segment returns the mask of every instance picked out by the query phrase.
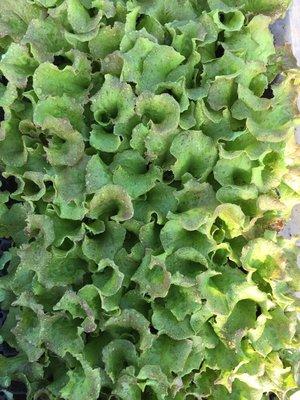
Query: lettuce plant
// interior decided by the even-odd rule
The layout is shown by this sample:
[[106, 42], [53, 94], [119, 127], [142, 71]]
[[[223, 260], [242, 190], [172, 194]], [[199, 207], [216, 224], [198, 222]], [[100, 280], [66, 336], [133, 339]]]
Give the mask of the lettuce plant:
[[287, 47], [275, 47], [269, 25], [287, 10], [290, 0], [1, 0], [0, 13], [0, 110], [3, 116], [0, 133], [0, 151], [2, 191], [0, 195], [0, 236], [11, 240], [13, 246], [1, 255], [0, 307], [8, 312], [1, 331], [2, 346], [16, 351], [0, 356], [0, 384], [7, 398], [12, 398], [11, 381], [26, 384], [27, 399], [42, 400], [193, 400], [247, 400], [288, 399], [298, 388], [299, 348], [296, 301], [293, 294], [300, 287], [294, 240], [286, 240], [278, 235], [299, 197], [294, 132], [296, 117], [296, 90], [300, 83], [299, 72]]

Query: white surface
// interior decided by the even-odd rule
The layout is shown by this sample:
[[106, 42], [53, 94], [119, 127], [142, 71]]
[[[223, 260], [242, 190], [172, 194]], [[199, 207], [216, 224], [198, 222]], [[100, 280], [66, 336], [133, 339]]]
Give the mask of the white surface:
[[290, 397], [290, 400], [300, 400], [300, 391], [295, 393]]
[[294, 0], [290, 9], [289, 14], [289, 23], [290, 27], [291, 43], [293, 52], [298, 62], [298, 66], [300, 66], [300, 1], [298, 0]]

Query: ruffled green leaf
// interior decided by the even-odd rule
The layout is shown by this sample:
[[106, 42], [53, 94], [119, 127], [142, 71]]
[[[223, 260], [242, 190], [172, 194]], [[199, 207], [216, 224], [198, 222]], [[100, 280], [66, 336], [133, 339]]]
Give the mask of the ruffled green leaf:
[[235, 88], [234, 79], [231, 77], [216, 77], [215, 81], [211, 84], [208, 94], [208, 102], [212, 109], [218, 111], [225, 107], [229, 108], [233, 103], [236, 95], [235, 92]]
[[91, 53], [95, 59], [103, 59], [110, 54], [119, 49], [120, 43], [122, 39], [124, 32], [124, 27], [122, 23], [117, 22], [112, 26], [104, 26], [100, 28], [98, 33], [96, 37], [89, 41], [89, 48]]
[[266, 14], [277, 15], [281, 15], [286, 9], [289, 5], [290, 4], [289, 0], [280, 1], [278, 0], [272, 0], [269, 2], [265, 2], [264, 0], [260, 0], [253, 3], [252, 2], [248, 0], [249, 1], [242, 0], [240, 3], [245, 5], [245, 10], [249, 12], [260, 12]]
[[231, 153], [222, 152], [220, 158], [216, 164], [214, 168], [214, 176], [217, 181], [223, 186], [230, 185], [235, 185], [240, 186], [247, 185], [251, 183], [252, 171], [252, 166], [254, 166], [248, 155], [243, 152], [239, 152]]
[[172, 220], [167, 222], [164, 226], [161, 231], [160, 238], [163, 247], [167, 253], [186, 247], [193, 247], [204, 255], [213, 249], [214, 243], [204, 234], [196, 230], [191, 231], [187, 231], [178, 220]]
[[16, 43], [12, 43], [9, 47], [7, 51], [2, 57], [0, 63], [0, 69], [4, 76], [16, 86], [22, 88], [26, 87], [28, 77], [32, 76], [38, 64], [30, 55], [27, 47]]
[[141, 69], [143, 65], [144, 60], [149, 53], [152, 49], [154, 47], [155, 43], [146, 38], [140, 37], [135, 42], [131, 49], [123, 55], [124, 62], [121, 77], [124, 81], [138, 83], [138, 81], [141, 77]]
[[95, 118], [98, 123], [104, 127], [108, 127], [111, 123], [118, 124], [126, 124], [134, 114], [135, 97], [132, 90], [131, 86], [125, 83], [121, 82], [116, 78], [107, 74], [105, 77], [105, 81], [99, 92], [94, 96], [91, 109], [94, 113]]
[[157, 183], [155, 187], [148, 192], [147, 195], [146, 200], [138, 199], [135, 203], [135, 218], [141, 221], [149, 222], [151, 220], [151, 216], [154, 215], [157, 217], [158, 223], [162, 224], [166, 219], [166, 217], [169, 211], [175, 211], [177, 206], [177, 202], [174, 193], [174, 189], [162, 183]]
[[269, 57], [275, 53], [272, 34], [269, 29], [269, 25], [272, 19], [263, 15], [256, 15], [251, 20], [246, 27], [244, 27], [238, 32], [236, 32], [226, 39], [225, 46], [237, 55], [249, 60], [267, 62]]
[[64, 37], [62, 27], [56, 23], [55, 19], [48, 18], [44, 20], [32, 19], [25, 34], [22, 39], [22, 43], [31, 45], [31, 51], [36, 59], [40, 62], [49, 61], [53, 61], [53, 55], [59, 54], [63, 51], [67, 51], [70, 47]]
[[246, 220], [245, 216], [240, 207], [234, 204], [222, 204], [217, 207], [214, 214], [215, 224], [218, 218], [221, 222], [219, 226], [220, 229], [224, 230], [225, 237], [229, 239], [233, 238], [242, 234], [245, 224]]
[[281, 348], [291, 346], [291, 342], [295, 332], [295, 325], [296, 321], [291, 318], [289, 320], [288, 315], [286, 315], [280, 308], [276, 308], [270, 312], [270, 318], [264, 323], [262, 327], [258, 327], [251, 332], [251, 336], [255, 350], [264, 356], [268, 354], [272, 351], [277, 351]]
[[67, 311], [71, 314], [74, 319], [77, 318], [83, 319], [82, 326], [85, 332], [90, 333], [88, 332], [92, 332], [96, 329], [95, 318], [93, 312], [86, 301], [72, 291], [66, 291], [62, 298], [59, 301], [53, 308], [54, 311], [60, 310]]
[[217, 192], [216, 196], [218, 200], [222, 203], [231, 203], [240, 206], [245, 215], [254, 215], [257, 211], [257, 204], [258, 190], [255, 185], [245, 185], [241, 186], [233, 185], [229, 185], [221, 187]]
[[[202, 306], [201, 297], [197, 288], [192, 286], [187, 288], [183, 286], [172, 285], [166, 298], [166, 306], [179, 321], [183, 321], [187, 315], [191, 315], [197, 312]], [[192, 265], [192, 262], [189, 264]]]
[[179, 321], [175, 318], [170, 311], [160, 306], [153, 305], [153, 312], [152, 321], [153, 325], [161, 334], [165, 334], [173, 339], [178, 340], [188, 339], [193, 335], [193, 331], [188, 318], [183, 319], [185, 320]]
[[240, 131], [234, 131], [231, 124], [235, 121], [232, 118], [228, 109], [226, 108], [222, 111], [216, 112], [211, 110], [206, 106], [204, 101], [201, 100], [196, 103], [195, 111], [194, 111], [196, 123], [196, 127], [202, 130], [205, 135], [210, 137], [215, 140], [219, 140], [222, 139], [226, 141], [230, 141], [234, 140], [239, 137], [243, 133]]
[[97, 125], [93, 125], [92, 128], [90, 136], [90, 142], [91, 146], [98, 150], [109, 153], [113, 153], [117, 151], [121, 143], [121, 139], [119, 135], [115, 135], [107, 130], [105, 127]]
[[86, 188], [88, 194], [95, 193], [100, 189], [106, 185], [112, 183], [112, 177], [107, 166], [101, 159], [98, 155], [93, 155], [89, 161], [86, 168]]
[[49, 117], [53, 117], [59, 119], [68, 119], [75, 130], [79, 131], [85, 138], [87, 129], [82, 117], [83, 111], [82, 107], [76, 100], [66, 96], [60, 97], [48, 97], [47, 99], [38, 101], [34, 108], [33, 119], [34, 123], [38, 125], [43, 126], [45, 120]]
[[171, 274], [167, 271], [163, 260], [148, 253], [145, 256], [141, 264], [134, 274], [131, 279], [138, 283], [140, 290], [143, 295], [147, 294], [152, 299], [163, 297], [167, 295], [170, 286], [171, 280]]
[[[141, 7], [141, 12], [148, 15], [153, 16], [158, 19], [161, 23], [165, 23], [169, 21], [178, 20], [190, 20], [196, 18], [195, 11], [193, 6], [190, 2], [185, 0], [179, 5], [177, 1], [173, 0], [166, 4], [163, 0], [159, 0], [149, 4], [142, 2]], [[203, 11], [203, 8], [200, 4], [199, 11]]]
[[1, 385], [6, 386], [9, 381], [10, 383], [10, 376], [15, 374], [19, 372], [21, 368], [26, 367], [27, 362], [25, 353], [22, 355], [18, 355], [14, 357], [9, 358], [2, 355], [0, 357], [0, 363], [1, 369], [6, 372], [5, 373], [1, 378], [0, 383], [1, 381]]
[[143, 351], [150, 347], [153, 339], [149, 329], [150, 322], [140, 313], [133, 309], [124, 309], [119, 316], [111, 317], [105, 324], [105, 330], [116, 329], [120, 329], [126, 332], [126, 330], [133, 331], [131, 330], [138, 332], [139, 338], [138, 347]]
[[[242, 261], [244, 268], [254, 273], [255, 271], [264, 279], [268, 281], [273, 280], [280, 280], [284, 279], [285, 275], [284, 267], [286, 262], [284, 255], [281, 249], [273, 242], [269, 240], [261, 238], [260, 238], [250, 241], [248, 245], [243, 248], [241, 261]], [[266, 248], [268, 250], [266, 253]]]
[[161, 335], [154, 341], [150, 349], [147, 350], [142, 354], [141, 361], [143, 365], [159, 365], [162, 371], [168, 376], [173, 372], [180, 375], [184, 368], [184, 366], [192, 348], [192, 342], [189, 340], [174, 340], [169, 337], [165, 335]]
[[30, 362], [36, 361], [41, 357], [44, 352], [42, 345], [43, 340], [42, 335], [43, 324], [40, 320], [43, 316], [41, 309], [37, 316], [34, 311], [30, 309], [25, 309], [21, 319], [18, 322], [13, 330], [13, 333], [19, 346], [22, 350], [27, 356]]
[[43, 123], [42, 127], [50, 133], [52, 137], [48, 148], [45, 149], [49, 163], [54, 166], [72, 166], [78, 163], [84, 153], [84, 144], [82, 135], [77, 131], [73, 129], [71, 125], [67, 120], [50, 117], [47, 117]]
[[61, 218], [66, 219], [81, 220], [86, 213], [86, 209], [83, 203], [85, 198], [85, 174], [88, 158], [84, 156], [78, 163], [72, 166], [55, 167], [55, 173], [56, 171], [54, 182], [55, 194], [53, 203], [57, 212]]
[[80, 33], [85, 33], [91, 31], [96, 28], [100, 21], [102, 16], [100, 11], [94, 18], [90, 18], [88, 11], [85, 8], [79, 0], [67, 0], [67, 9], [68, 19], [70, 24], [75, 32]]
[[130, 341], [123, 339], [115, 339], [108, 344], [103, 350], [103, 361], [105, 365], [105, 370], [114, 383], [125, 365], [130, 365], [137, 366], [138, 361], [138, 357], [136, 349], [134, 345]]
[[108, 217], [118, 222], [127, 220], [133, 217], [133, 208], [131, 199], [125, 190], [120, 186], [107, 184], [97, 191], [94, 195], [89, 205], [88, 216], [94, 219], [100, 218], [100, 217], [104, 218]]
[[180, 113], [180, 109], [178, 104], [169, 94], [153, 95], [148, 93], [143, 95], [139, 96], [137, 103], [137, 114], [141, 117], [144, 124], [149, 124], [151, 129], [155, 133], [167, 134], [168, 132], [173, 131], [177, 128], [179, 121]]
[[264, 193], [278, 186], [281, 182], [282, 178], [287, 171], [283, 157], [277, 152], [272, 151], [261, 157], [261, 162], [259, 167], [253, 168], [252, 175], [252, 182], [258, 187], [259, 191]]
[[250, 110], [250, 112], [247, 116], [247, 127], [252, 134], [260, 141], [265, 141], [273, 143], [279, 142], [285, 139], [289, 132], [293, 128], [294, 122], [293, 120], [295, 103], [295, 92], [293, 88], [292, 80], [294, 79], [293, 74], [283, 81], [285, 82], [273, 87], [274, 96], [271, 100], [271, 108], [267, 111], [255, 111]]
[[144, 392], [147, 387], [150, 387], [156, 395], [158, 399], [163, 399], [167, 396], [168, 390], [168, 381], [166, 375], [162, 372], [160, 368], [153, 365], [146, 365], [141, 368], [137, 377], [139, 381], [139, 385]]
[[100, 373], [99, 369], [92, 369], [88, 363], [82, 359], [82, 357], [77, 356], [80, 362], [80, 364], [73, 369], [68, 372], [68, 377], [69, 379], [66, 385], [61, 389], [60, 394], [63, 399], [67, 400], [77, 400], [81, 399], [83, 395], [88, 397], [92, 400], [96, 400], [100, 394], [101, 382]]
[[86, 94], [90, 81], [87, 77], [77, 74], [73, 67], [67, 66], [62, 70], [59, 69], [54, 65], [48, 62], [46, 62], [39, 65], [33, 76], [33, 87], [37, 95], [40, 99], [44, 99], [50, 96], [61, 96], [66, 95], [75, 98], [79, 100], [83, 99]]
[[63, 314], [57, 314], [52, 316], [48, 316], [45, 320], [44, 325], [44, 338], [46, 346], [49, 350], [61, 357], [65, 356], [67, 352], [74, 355], [79, 354], [82, 350], [84, 345], [82, 339], [80, 335], [80, 328], [77, 327], [75, 323], [68, 318]]
[[133, 400], [139, 400], [141, 397], [141, 390], [138, 385], [137, 379], [134, 375], [134, 369], [131, 367], [129, 367], [124, 370], [116, 383], [116, 386], [113, 392], [113, 394], [114, 394], [120, 398], [120, 399], [125, 400], [129, 398]]
[[69, 251], [66, 259], [66, 252], [62, 251], [56, 254], [52, 254], [46, 250], [42, 250], [38, 242], [36, 245], [29, 246], [24, 248], [20, 255], [21, 259], [20, 273], [24, 269], [28, 269], [36, 271], [40, 283], [48, 289], [58, 286], [67, 286], [74, 280], [74, 273], [76, 273], [76, 281], [80, 283], [87, 268], [86, 262], [76, 255], [76, 248], [70, 253]]
[[[25, 33], [28, 25], [32, 19], [37, 18], [43, 19], [44, 11], [35, 4], [29, 3], [25, 0], [21, 0], [17, 2], [13, 0], [5, 0], [2, 5], [1, 11], [0, 22], [0, 37], [10, 36], [16, 41], [20, 40]], [[45, 5], [50, 6], [54, 4], [54, 0], [40, 0], [45, 1], [52, 2], [53, 4]]]
[[179, 179], [185, 175], [193, 176], [203, 181], [211, 171], [216, 161], [217, 153], [212, 140], [200, 131], [187, 131], [179, 134], [173, 140], [170, 150], [171, 153], [177, 160], [173, 166], [172, 169], [174, 173], [175, 179]]
[[176, 196], [178, 203], [178, 211], [181, 212], [187, 211], [195, 208], [205, 210], [206, 213], [211, 216], [218, 204], [214, 191], [211, 185], [207, 183], [199, 183], [196, 179], [191, 179], [185, 183], [182, 190], [176, 192]]
[[15, 167], [19, 167], [25, 164], [28, 155], [27, 151], [25, 147], [24, 141], [22, 136], [18, 129], [19, 121], [15, 115], [11, 115], [9, 119], [5, 120], [1, 125], [0, 134], [0, 151], [0, 158], [6, 165]]
[[158, 45], [145, 38], [138, 38], [133, 48], [124, 54], [124, 64], [121, 77], [128, 82], [135, 82], [137, 85], [138, 92], [140, 92], [148, 90], [153, 92], [158, 84], [164, 80], [168, 80], [168, 76], [175, 68], [179, 66], [184, 59], [184, 57], [177, 52], [171, 47], [163, 45]]
[[98, 232], [90, 237], [89, 236], [85, 236], [82, 246], [83, 254], [89, 259], [99, 263], [101, 259], [106, 258], [113, 260], [115, 255], [121, 248], [123, 244], [126, 232], [124, 228], [116, 222], [112, 221], [108, 221], [105, 225], [102, 232]]
[[256, 323], [256, 310], [257, 310], [255, 302], [250, 300], [242, 300], [237, 303], [233, 309], [228, 317], [218, 316], [214, 325], [214, 329], [216, 333], [220, 336], [223, 341], [227, 343], [229, 347], [233, 347], [238, 348], [243, 337], [245, 337], [250, 330], [255, 327]]
[[[226, 32], [231, 32], [240, 31], [240, 30], [243, 26], [244, 21], [244, 17], [243, 13], [239, 10], [233, 8], [231, 9], [226, 7], [226, 6], [224, 7], [220, 7], [220, 9], [212, 12], [212, 16], [215, 23], [218, 27], [220, 29], [225, 31]], [[210, 6], [213, 9], [218, 8], [218, 6], [213, 4], [211, 1]], [[222, 11], [222, 17], [220, 17], [220, 11]]]
[[30, 207], [27, 205], [16, 203], [18, 204], [13, 204], [11, 208], [7, 208], [1, 213], [0, 220], [0, 232], [3, 237], [11, 237], [17, 245], [23, 244], [26, 240], [26, 235], [24, 230], [27, 224], [26, 221], [27, 216], [30, 211]]
[[147, 170], [146, 160], [137, 153], [132, 151], [124, 151], [120, 156], [116, 156], [113, 163], [115, 166], [113, 173], [113, 181], [115, 185], [122, 186], [127, 192], [130, 197], [134, 199], [150, 191], [155, 186], [156, 182], [162, 178], [162, 172], [158, 166], [152, 166]]
[[103, 258], [100, 262], [98, 268], [97, 273], [94, 273], [93, 278], [93, 282], [96, 287], [100, 289], [98, 290], [106, 297], [115, 295], [119, 290], [121, 288], [124, 277], [124, 274], [120, 271], [118, 267], [115, 263], [108, 259]]
[[[208, 268], [209, 264], [205, 256], [198, 250], [196, 250], [192, 247], [184, 247], [177, 250], [172, 254], [166, 258], [166, 264], [168, 271], [170, 271], [172, 275], [172, 280], [174, 284], [189, 288], [196, 284], [195, 278]], [[193, 293], [193, 289], [191, 289], [191, 293]]]

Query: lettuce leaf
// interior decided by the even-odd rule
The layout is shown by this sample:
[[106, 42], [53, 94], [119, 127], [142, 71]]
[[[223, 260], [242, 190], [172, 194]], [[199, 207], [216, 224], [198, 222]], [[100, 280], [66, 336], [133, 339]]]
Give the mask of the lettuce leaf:
[[294, 206], [300, 201], [298, 155], [293, 130], [300, 121], [296, 104], [300, 83], [300, 75], [289, 49], [276, 47], [270, 26], [287, 11], [291, 0], [167, 0], [2, 0], [0, 16], [0, 237], [0, 338], [0, 385], [5, 397], [12, 399], [15, 382], [22, 382], [27, 400], [192, 400], [287, 400], [299, 389], [299, 307], [294, 292], [299, 291], [300, 273], [297, 267], [297, 238], [283, 239], [282, 232]]

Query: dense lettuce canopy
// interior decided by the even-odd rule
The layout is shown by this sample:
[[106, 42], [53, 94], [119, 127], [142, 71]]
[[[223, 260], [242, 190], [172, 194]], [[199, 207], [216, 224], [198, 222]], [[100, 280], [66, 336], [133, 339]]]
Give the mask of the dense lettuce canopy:
[[287, 10], [290, 0], [267, 0], [2, 0], [0, 7], [0, 163], [1, 167], [0, 236], [11, 241], [12, 246], [4, 251], [0, 260], [0, 299], [6, 318], [0, 332], [1, 349], [11, 349], [13, 356], [0, 355], [0, 385], [8, 400], [12, 398], [12, 382], [24, 382], [29, 400], [249, 400], [288, 399], [299, 385], [299, 330], [294, 292], [299, 290], [300, 274], [296, 267], [295, 239], [287, 240], [278, 235], [300, 195], [297, 157], [294, 140], [294, 126], [298, 123], [296, 101], [300, 77], [287, 46], [275, 48], [270, 25]]

